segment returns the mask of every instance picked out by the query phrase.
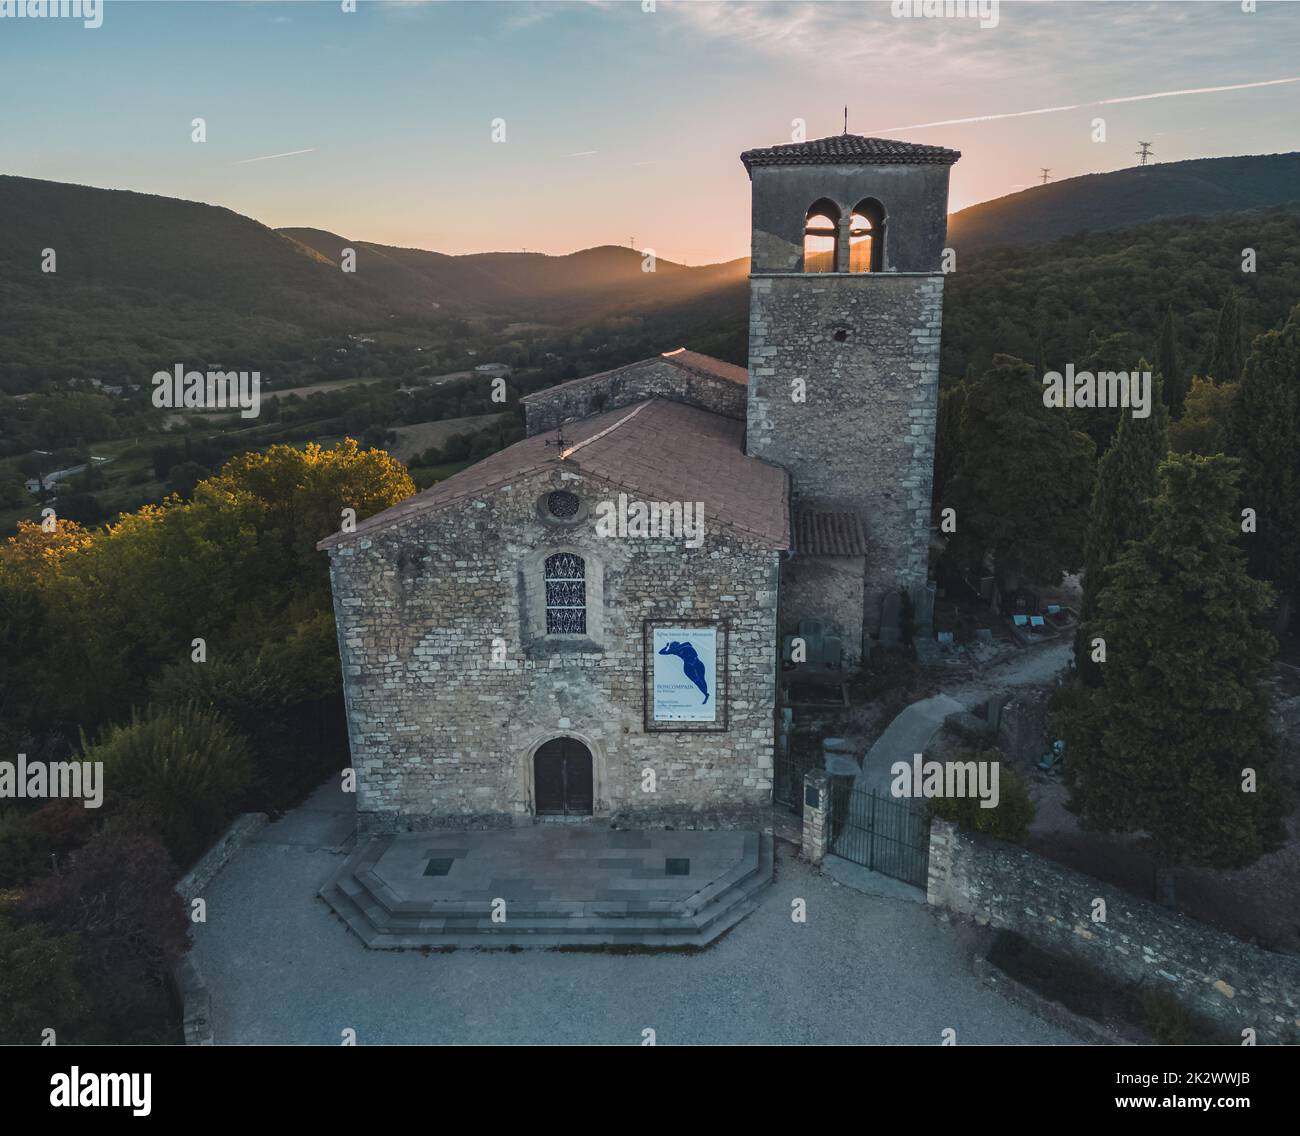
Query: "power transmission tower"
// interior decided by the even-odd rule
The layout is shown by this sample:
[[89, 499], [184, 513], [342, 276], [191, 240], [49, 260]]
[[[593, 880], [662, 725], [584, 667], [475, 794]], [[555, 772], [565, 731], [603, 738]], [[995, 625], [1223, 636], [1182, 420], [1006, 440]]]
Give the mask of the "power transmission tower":
[[1151, 142], [1141, 141], [1139, 143], [1141, 150], [1136, 152], [1140, 157], [1140, 165], [1145, 166], [1147, 157], [1152, 156]]
[[1042, 184], [1046, 184], [1050, 178], [1050, 168], [1041, 168], [1040, 166]]

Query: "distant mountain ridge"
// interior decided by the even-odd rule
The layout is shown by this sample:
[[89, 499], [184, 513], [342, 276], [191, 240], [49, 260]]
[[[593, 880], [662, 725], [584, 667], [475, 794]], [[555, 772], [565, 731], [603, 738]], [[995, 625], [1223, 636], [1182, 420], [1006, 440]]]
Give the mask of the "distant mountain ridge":
[[1090, 174], [1041, 185], [961, 210], [949, 216], [948, 243], [960, 253], [995, 247], [1040, 243], [1083, 232], [1125, 228], [1155, 220], [1300, 203], [1300, 153], [1197, 159], [1132, 167], [1106, 173]]
[[[607, 245], [559, 256], [516, 251], [455, 255], [349, 239], [321, 229], [296, 227], [275, 230], [225, 208], [160, 196], [0, 175], [0, 390], [34, 390], [46, 377], [146, 375], [177, 362], [268, 365], [316, 357], [327, 343], [380, 328], [408, 331], [416, 343], [465, 344], [471, 320], [480, 336], [485, 326], [538, 323], [554, 329], [561, 354], [574, 345], [633, 335], [647, 353], [686, 345], [742, 363], [747, 339], [747, 259], [690, 267], [659, 259], [651, 272], [640, 251]], [[961, 253], [1051, 241], [1089, 230], [1132, 228], [1164, 218], [1273, 207], [1300, 208], [1300, 153], [1157, 164], [1050, 183], [960, 211], [950, 218], [949, 243]], [[340, 262], [345, 246], [357, 251], [357, 272], [343, 273]], [[57, 254], [57, 273], [41, 271], [44, 248]]]

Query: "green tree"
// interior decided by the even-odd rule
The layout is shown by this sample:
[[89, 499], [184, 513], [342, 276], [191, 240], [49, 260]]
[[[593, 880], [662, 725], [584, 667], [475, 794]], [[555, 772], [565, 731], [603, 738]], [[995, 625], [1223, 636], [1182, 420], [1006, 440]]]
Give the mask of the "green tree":
[[[1068, 741], [1065, 776], [1071, 791], [1070, 805], [1086, 829], [1141, 834], [1157, 865], [1157, 899], [1171, 902], [1173, 871], [1180, 864], [1239, 869], [1281, 844], [1289, 805], [1277, 741], [1270, 727], [1268, 678], [1276, 641], [1257, 624], [1270, 602], [1268, 586], [1249, 577], [1236, 537], [1236, 470], [1232, 458], [1172, 456], [1161, 467], [1161, 493], [1153, 502], [1149, 533], [1129, 545], [1105, 571], [1093, 623], [1106, 644], [1097, 684], [1073, 689], [1058, 709], [1057, 732]], [[1256, 778], [1253, 792], [1242, 787], [1247, 768]]]
[[1240, 304], [1236, 291], [1230, 292], [1221, 309], [1210, 353], [1207, 371], [1216, 384], [1236, 383], [1240, 377], [1243, 365], [1243, 345]]
[[1256, 530], [1241, 537], [1253, 575], [1271, 581], [1279, 593], [1278, 628], [1286, 628], [1300, 579], [1300, 305], [1296, 306], [1282, 329], [1259, 336], [1248, 359], [1232, 407], [1228, 433], [1230, 449], [1242, 462], [1242, 504], [1256, 511]]
[[1186, 398], [1182, 417], [1170, 424], [1169, 431], [1170, 448], [1173, 452], [1198, 454], [1204, 456], [1224, 453], [1228, 450], [1227, 428], [1231, 418], [1231, 408], [1238, 390], [1238, 384], [1217, 385], [1209, 377], [1193, 376]]
[[1161, 327], [1157, 351], [1158, 369], [1163, 385], [1165, 402], [1173, 419], [1182, 417], [1187, 391], [1187, 384], [1179, 368], [1175, 324], [1172, 305], [1167, 310]]
[[[1076, 662], [1084, 676], [1091, 676], [1088, 647], [1092, 634], [1089, 624], [1104, 572], [1129, 541], [1142, 537], [1150, 530], [1151, 500], [1159, 492], [1158, 468], [1168, 455], [1168, 412], [1162, 396], [1159, 375], [1153, 377], [1150, 415], [1140, 419], [1124, 411], [1112, 442], [1099, 463], [1089, 516], [1085, 547], [1084, 591], [1080, 626], [1076, 640]], [[1150, 369], [1144, 359], [1138, 366], [1142, 372]]]
[[962, 449], [944, 503], [956, 509], [957, 530], [949, 550], [957, 565], [979, 572], [990, 562], [1000, 587], [1011, 590], [1025, 581], [1053, 583], [1082, 564], [1087, 501], [1092, 479], [1093, 446], [1088, 437], [1071, 429], [1067, 411], [1044, 405], [1043, 388], [1027, 362], [999, 354], [990, 369], [969, 386], [961, 423]]

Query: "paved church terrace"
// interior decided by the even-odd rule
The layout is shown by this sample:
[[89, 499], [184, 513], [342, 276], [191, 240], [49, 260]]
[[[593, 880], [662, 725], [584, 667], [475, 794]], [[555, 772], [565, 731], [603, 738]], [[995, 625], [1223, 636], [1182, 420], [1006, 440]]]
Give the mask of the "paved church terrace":
[[368, 946], [382, 948], [463, 946], [489, 948], [580, 946], [701, 946], [713, 941], [755, 908], [754, 897], [771, 882], [772, 838], [746, 831], [650, 831], [613, 829], [598, 823], [560, 823], [508, 830], [435, 832], [385, 836], [363, 842], [321, 895]]
[[[193, 929], [195, 961], [210, 991], [216, 1043], [339, 1044], [344, 1030], [355, 1030], [358, 1044], [642, 1044], [642, 1030], [654, 1028], [659, 1044], [864, 1043], [939, 1045], [944, 1028], [955, 1028], [959, 1044], [1069, 1044], [1071, 1037], [1006, 1001], [971, 973], [969, 930], [944, 924], [921, 903], [863, 895], [835, 884], [781, 847], [775, 881], [748, 918], [703, 951], [369, 951], [316, 895], [344, 863], [339, 841], [354, 821], [353, 802], [331, 786], [262, 831], [204, 891], [209, 920]], [[790, 914], [796, 898], [806, 903], [807, 923], [795, 923]]]

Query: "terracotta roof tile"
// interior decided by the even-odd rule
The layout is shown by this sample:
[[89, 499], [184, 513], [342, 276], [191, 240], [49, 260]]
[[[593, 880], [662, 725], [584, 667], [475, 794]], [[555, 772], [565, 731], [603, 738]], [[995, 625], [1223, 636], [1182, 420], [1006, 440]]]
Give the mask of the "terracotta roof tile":
[[796, 511], [794, 518], [793, 544], [796, 554], [831, 556], [866, 556], [867, 540], [863, 519], [859, 514], [848, 512], [828, 512]]
[[555, 430], [528, 437], [358, 524], [353, 534], [336, 533], [317, 545], [323, 550], [422, 514], [477, 497], [559, 464], [648, 501], [704, 501], [705, 525], [733, 529], [778, 549], [790, 548], [789, 479], [783, 468], [746, 455], [743, 450], [744, 424], [724, 416], [664, 399], [653, 399], [564, 425], [565, 457], [561, 458]]
[[740, 158], [750, 172], [755, 166], [857, 163], [888, 164], [952, 164], [960, 158], [960, 152], [939, 146], [911, 143], [856, 135], [845, 134], [813, 140], [745, 151]]

